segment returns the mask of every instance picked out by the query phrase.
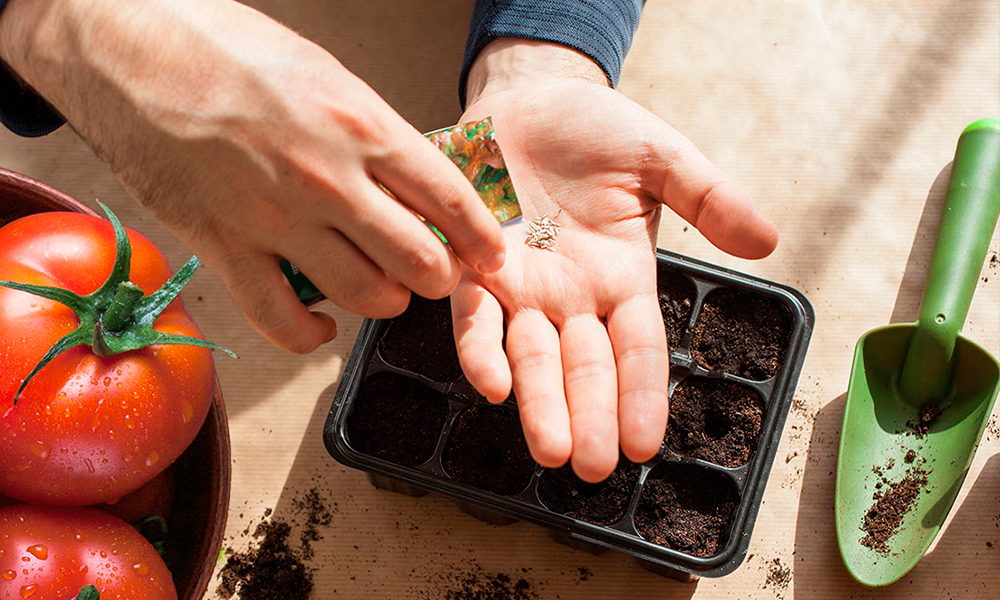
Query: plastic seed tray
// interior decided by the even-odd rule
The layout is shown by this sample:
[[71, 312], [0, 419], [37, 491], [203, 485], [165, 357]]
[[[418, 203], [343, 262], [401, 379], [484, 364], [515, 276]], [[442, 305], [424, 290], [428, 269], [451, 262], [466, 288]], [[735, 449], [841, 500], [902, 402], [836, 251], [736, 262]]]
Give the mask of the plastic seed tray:
[[364, 320], [323, 429], [326, 448], [338, 462], [365, 471], [374, 486], [417, 496], [431, 491], [453, 499], [464, 511], [496, 525], [524, 520], [549, 528], [555, 540], [596, 553], [611, 549], [631, 554], [652, 571], [682, 580], [730, 574], [743, 561], [813, 328], [815, 315], [807, 299], [794, 289], [658, 249], [658, 286], [671, 352], [671, 420], [661, 452], [652, 460], [636, 466], [622, 458], [617, 470], [604, 484], [585, 484], [565, 469], [545, 469], [531, 460], [521, 434], [514, 397], [499, 405], [490, 405], [465, 381], [455, 355], [448, 300], [432, 301], [415, 297], [404, 315], [390, 320]]

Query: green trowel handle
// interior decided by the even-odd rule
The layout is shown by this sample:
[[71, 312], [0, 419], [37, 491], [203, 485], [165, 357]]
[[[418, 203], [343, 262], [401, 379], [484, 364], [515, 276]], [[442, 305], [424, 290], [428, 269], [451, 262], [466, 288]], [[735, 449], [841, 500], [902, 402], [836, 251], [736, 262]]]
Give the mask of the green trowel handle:
[[950, 380], [952, 356], [956, 339], [964, 324], [1000, 211], [1000, 119], [980, 119], [966, 127], [959, 139], [933, 257], [930, 265], [916, 329], [910, 340], [900, 382], [901, 391], [905, 399], [912, 403], [944, 399]]

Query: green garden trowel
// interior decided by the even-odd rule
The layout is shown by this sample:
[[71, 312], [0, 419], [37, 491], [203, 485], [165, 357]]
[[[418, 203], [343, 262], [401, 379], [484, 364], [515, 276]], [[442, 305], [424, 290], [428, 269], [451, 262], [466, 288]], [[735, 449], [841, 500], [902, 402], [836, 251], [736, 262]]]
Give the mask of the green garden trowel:
[[966, 127], [959, 139], [936, 244], [916, 324], [892, 324], [866, 332], [857, 344], [847, 396], [837, 464], [835, 500], [835, 519], [840, 553], [849, 572], [861, 584], [882, 587], [898, 580], [920, 560], [944, 522], [962, 485], [1000, 388], [1000, 363], [983, 348], [960, 335], [1000, 211], [1000, 119], [981, 119]]

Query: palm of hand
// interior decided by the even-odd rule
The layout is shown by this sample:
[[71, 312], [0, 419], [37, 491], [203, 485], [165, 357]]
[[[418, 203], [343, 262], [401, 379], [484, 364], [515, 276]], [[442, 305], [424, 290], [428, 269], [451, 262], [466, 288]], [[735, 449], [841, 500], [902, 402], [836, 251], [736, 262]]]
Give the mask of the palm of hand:
[[[491, 115], [525, 215], [525, 226], [505, 227], [508, 255], [504, 268], [486, 277], [468, 270], [452, 298], [459, 354], [470, 381], [492, 401], [507, 397], [512, 375], [527, 440], [534, 457], [544, 466], [557, 466], [572, 456], [574, 468], [583, 479], [602, 480], [617, 464], [619, 439], [627, 457], [640, 461], [650, 458], [659, 448], [666, 424], [667, 348], [656, 292], [654, 249], [660, 203], [644, 189], [641, 179], [646, 161], [642, 125], [653, 117], [614, 91], [587, 83], [571, 83], [528, 97], [489, 98], [466, 111], [466, 120]], [[536, 249], [525, 244], [526, 223], [544, 214], [561, 224], [553, 250]], [[503, 314], [507, 321], [506, 358], [501, 347]]]

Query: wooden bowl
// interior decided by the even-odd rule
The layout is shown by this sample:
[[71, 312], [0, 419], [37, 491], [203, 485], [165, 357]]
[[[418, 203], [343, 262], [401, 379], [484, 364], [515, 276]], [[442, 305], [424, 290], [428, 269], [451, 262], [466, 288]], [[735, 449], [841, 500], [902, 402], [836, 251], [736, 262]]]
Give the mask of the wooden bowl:
[[[228, 511], [231, 476], [231, 453], [228, 423], [220, 386], [217, 379], [213, 402], [205, 422], [196, 438], [174, 464], [176, 487], [169, 525], [170, 533], [167, 555], [180, 600], [202, 600], [211, 580], [224, 535]], [[0, 168], [0, 227], [13, 220], [34, 213], [61, 210], [96, 215], [94, 211], [66, 194], [26, 176]]]

